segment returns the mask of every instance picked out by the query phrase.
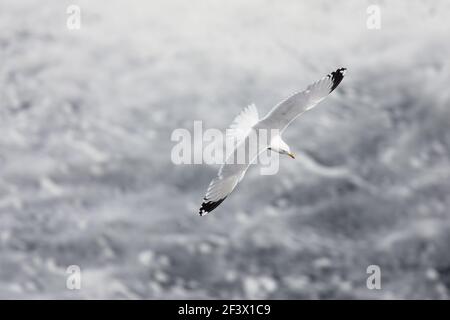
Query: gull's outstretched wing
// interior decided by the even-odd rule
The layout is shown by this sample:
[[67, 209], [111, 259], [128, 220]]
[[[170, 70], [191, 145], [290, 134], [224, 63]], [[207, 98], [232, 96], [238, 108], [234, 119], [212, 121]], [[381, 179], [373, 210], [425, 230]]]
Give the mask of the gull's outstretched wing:
[[252, 141], [251, 136], [257, 132], [252, 128], [251, 131], [237, 146], [228, 157], [225, 163], [221, 167], [216, 178], [213, 179], [209, 185], [201, 206], [198, 213], [202, 216], [210, 212], [220, 205], [230, 193], [234, 190], [236, 186], [243, 178], [249, 166], [253, 163], [260, 153], [264, 152], [268, 148], [266, 146], [257, 147], [253, 148], [249, 146]]
[[291, 96], [274, 107], [261, 121], [267, 127], [274, 129], [278, 129], [282, 131], [296, 118], [304, 112], [311, 109], [331, 93], [339, 84], [342, 80], [344, 76], [346, 68], [340, 68], [323, 78], [308, 86], [306, 90], [297, 93]]
[[254, 125], [259, 122], [259, 117], [257, 109], [255, 105], [251, 104], [242, 110], [239, 115], [235, 118], [227, 131], [227, 139], [231, 139], [237, 142], [236, 145], [243, 141], [249, 134]]
[[258, 154], [255, 150], [247, 157], [238, 163], [237, 161], [239, 152], [247, 152], [246, 146], [249, 147], [249, 138], [250, 134], [256, 134], [252, 127], [259, 122], [258, 112], [255, 105], [252, 104], [242, 110], [239, 115], [235, 118], [227, 131], [227, 139], [230, 139], [235, 146], [234, 150], [229, 154], [227, 154], [227, 160], [221, 167], [216, 178], [212, 180], [209, 186], [198, 214], [204, 215], [210, 212], [223, 202], [227, 196], [231, 193], [239, 182], [243, 177], [250, 164], [254, 161]]

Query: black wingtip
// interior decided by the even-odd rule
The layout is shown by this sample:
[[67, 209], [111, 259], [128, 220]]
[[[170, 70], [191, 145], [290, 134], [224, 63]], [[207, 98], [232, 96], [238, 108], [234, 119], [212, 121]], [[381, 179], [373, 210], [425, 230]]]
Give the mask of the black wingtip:
[[212, 211], [223, 202], [226, 198], [226, 197], [216, 201], [210, 201], [205, 198], [199, 210], [199, 215], [202, 216], [203, 216]]
[[330, 90], [330, 93], [338, 86], [344, 77], [345, 73], [347, 69], [345, 68], [340, 68], [328, 75], [329, 79], [330, 77], [332, 81], [332, 86]]

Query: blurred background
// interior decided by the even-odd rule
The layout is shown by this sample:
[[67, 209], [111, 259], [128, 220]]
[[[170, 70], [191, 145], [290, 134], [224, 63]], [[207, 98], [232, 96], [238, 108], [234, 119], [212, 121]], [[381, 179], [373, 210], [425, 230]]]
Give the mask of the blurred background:
[[[450, 295], [450, 22], [450, 3], [444, 0], [380, 1], [299, 1], [239, 0], [223, 1], [119, 1], [1, 0], [0, 5], [0, 298], [125, 299], [195, 299], [199, 298], [304, 299], [448, 299]], [[175, 143], [169, 138], [176, 127], [192, 130], [194, 120], [202, 120], [204, 128], [226, 129], [243, 107], [254, 102], [263, 116], [276, 103], [339, 67], [349, 68], [342, 85], [317, 108], [301, 117], [286, 131], [285, 139], [299, 159], [281, 158], [279, 174], [260, 177], [258, 168], [252, 167], [237, 191], [209, 216], [200, 218], [197, 213], [201, 200], [218, 167], [205, 165], [173, 165], [170, 156]], [[80, 291], [66, 289], [67, 266], [79, 265], [82, 274]], [[380, 265], [382, 290], [369, 290], [366, 285], [368, 265]], [[67, 29], [67, 7], [73, 4], [81, 8], [81, 30]], [[381, 29], [367, 29], [368, 5], [378, 5], [381, 11]]]

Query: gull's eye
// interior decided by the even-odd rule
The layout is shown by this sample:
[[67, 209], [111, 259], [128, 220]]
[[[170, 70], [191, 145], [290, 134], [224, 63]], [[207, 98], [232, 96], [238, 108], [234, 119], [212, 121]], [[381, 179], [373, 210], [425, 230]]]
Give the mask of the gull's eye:
[[270, 147], [268, 147], [268, 150], [272, 150], [272, 148]]

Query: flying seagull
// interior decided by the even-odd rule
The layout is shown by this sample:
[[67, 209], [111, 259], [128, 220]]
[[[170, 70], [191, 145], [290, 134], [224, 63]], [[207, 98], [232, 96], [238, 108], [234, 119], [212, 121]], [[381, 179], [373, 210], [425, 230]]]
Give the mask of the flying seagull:
[[263, 118], [259, 119], [258, 112], [255, 106], [251, 105], [244, 109], [234, 120], [230, 127], [232, 137], [236, 139], [237, 143], [236, 147], [219, 170], [217, 177], [212, 180], [208, 187], [206, 195], [199, 210], [201, 216], [205, 215], [213, 210], [221, 204], [243, 178], [249, 166], [261, 152], [261, 150], [253, 154], [243, 163], [238, 164], [227, 160], [231, 157], [235, 159], [239, 149], [245, 147], [248, 142], [250, 134], [261, 129], [270, 130], [277, 129], [280, 134], [270, 137], [270, 143], [264, 148], [295, 158], [288, 145], [282, 140], [281, 135], [291, 122], [303, 113], [313, 108], [326, 97], [339, 85], [343, 78], [347, 68], [340, 68], [335, 71], [310, 85], [304, 91], [296, 93], [278, 104]]

